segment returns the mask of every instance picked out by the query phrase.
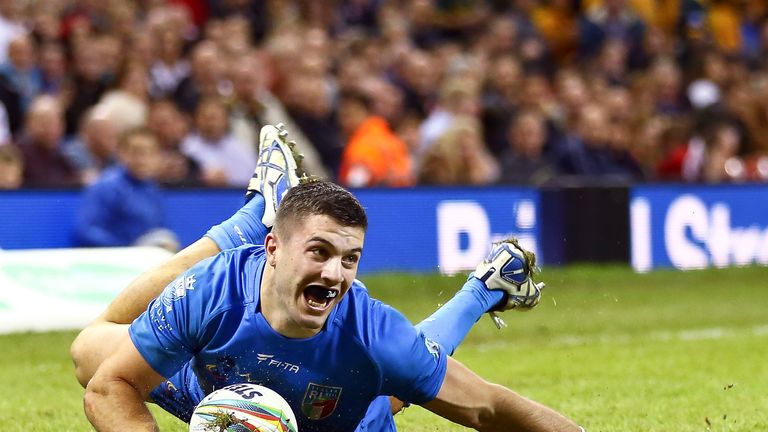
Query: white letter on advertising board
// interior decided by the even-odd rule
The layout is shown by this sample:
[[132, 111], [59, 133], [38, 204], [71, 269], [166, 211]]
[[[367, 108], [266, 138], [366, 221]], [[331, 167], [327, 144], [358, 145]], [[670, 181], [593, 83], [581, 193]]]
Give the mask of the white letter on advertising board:
[[684, 195], [672, 202], [668, 210], [665, 220], [664, 234], [667, 253], [671, 262], [676, 268], [685, 269], [705, 268], [708, 263], [708, 255], [702, 248], [688, 238], [687, 233], [690, 229], [693, 240], [697, 240], [703, 244], [707, 241], [709, 225], [707, 208], [702, 201], [692, 195]]
[[[437, 204], [438, 252], [438, 260], [441, 273], [453, 274], [459, 271], [475, 268], [485, 257], [489, 250], [491, 233], [490, 226], [487, 215], [482, 206], [475, 202], [469, 201], [450, 201]], [[461, 240], [462, 233], [467, 237], [466, 247], [462, 249]]]

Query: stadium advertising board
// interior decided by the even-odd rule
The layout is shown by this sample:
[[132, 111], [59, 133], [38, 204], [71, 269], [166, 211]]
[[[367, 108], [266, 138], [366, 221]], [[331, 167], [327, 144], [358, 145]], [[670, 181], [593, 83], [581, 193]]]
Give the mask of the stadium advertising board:
[[768, 264], [768, 185], [749, 185], [685, 186], [641, 186], [633, 188], [630, 201], [631, 237], [631, 258], [633, 267], [639, 272], [661, 267], [672, 267], [680, 269], [695, 269], [709, 267], [724, 267], [732, 265]]
[[543, 261], [538, 245], [539, 231], [538, 221], [539, 193], [535, 189], [519, 188], [421, 188], [409, 190], [366, 189], [354, 191], [368, 212], [369, 227], [361, 269], [361, 273], [389, 271], [441, 272], [447, 274], [473, 269], [488, 253], [491, 242], [511, 236], [517, 236], [523, 245], [536, 252]]
[[163, 249], [148, 247], [129, 248], [75, 249], [39, 249], [0, 251], [0, 334], [19, 331], [81, 328], [94, 319], [126, 285], [144, 271], [161, 263], [171, 255]]
[[[526, 188], [443, 188], [383, 189], [360, 189], [354, 191], [367, 210], [370, 222], [360, 273], [387, 271], [443, 272], [448, 273], [472, 269], [486, 256], [491, 242], [512, 235], [519, 237], [523, 245], [538, 252], [540, 262], [544, 262], [539, 246], [539, 191]], [[25, 191], [0, 195], [0, 215], [5, 223], [0, 226], [0, 249], [59, 248], [73, 248], [73, 231], [80, 199], [79, 191]], [[230, 216], [242, 203], [242, 190], [167, 190], [164, 194], [167, 227], [178, 235], [182, 245], [188, 245], [200, 237], [211, 226]]]

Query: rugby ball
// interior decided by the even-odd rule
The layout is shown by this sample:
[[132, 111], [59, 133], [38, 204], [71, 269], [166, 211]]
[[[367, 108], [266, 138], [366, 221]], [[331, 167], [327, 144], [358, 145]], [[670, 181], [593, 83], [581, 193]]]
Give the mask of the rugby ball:
[[201, 401], [194, 410], [190, 422], [189, 432], [299, 432], [295, 416], [287, 401], [276, 392], [264, 386], [248, 383], [241, 383], [228, 386], [212, 392]]

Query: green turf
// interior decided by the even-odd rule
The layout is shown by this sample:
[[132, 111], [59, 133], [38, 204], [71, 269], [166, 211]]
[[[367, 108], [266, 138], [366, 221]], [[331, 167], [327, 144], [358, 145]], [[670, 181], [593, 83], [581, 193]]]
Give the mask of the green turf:
[[[685, 272], [667, 271], [638, 275], [624, 267], [602, 266], [581, 266], [562, 269], [545, 269], [541, 277], [548, 283], [543, 302], [534, 312], [504, 314], [509, 327], [499, 332], [486, 317], [478, 323], [455, 357], [485, 377], [553, 407], [582, 423], [589, 431], [674, 432], [697, 431], [768, 431], [768, 313], [767, 269], [763, 267]], [[88, 431], [88, 424], [82, 413], [81, 392], [73, 377], [66, 350], [75, 332], [0, 336], [0, 386], [6, 393], [0, 400], [0, 412], [6, 413], [0, 431]], [[384, 275], [364, 278], [374, 295], [402, 310], [416, 322], [446, 300], [463, 281], [462, 277]], [[396, 417], [401, 431], [460, 431], [465, 429], [445, 422], [419, 407], [412, 407]], [[162, 431], [185, 431], [185, 426], [155, 409]]]

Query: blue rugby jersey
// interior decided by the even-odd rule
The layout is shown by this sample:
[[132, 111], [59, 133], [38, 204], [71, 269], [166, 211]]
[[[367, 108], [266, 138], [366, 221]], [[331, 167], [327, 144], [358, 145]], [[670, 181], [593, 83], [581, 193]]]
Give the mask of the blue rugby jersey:
[[446, 353], [416, 330], [404, 316], [394, 309], [370, 297], [362, 283], [355, 281], [346, 295], [330, 314], [324, 330], [307, 339], [289, 339], [274, 331], [259, 310], [259, 289], [265, 262], [264, 248], [260, 246], [243, 246], [202, 261], [171, 283], [164, 291], [130, 327], [131, 339], [146, 361], [162, 376], [171, 377], [189, 361], [203, 391], [207, 393], [230, 384], [252, 382], [264, 385], [278, 392], [291, 404], [302, 432], [325, 431], [353, 431], [377, 395], [394, 395], [402, 400], [417, 404], [430, 401], [437, 395], [445, 375], [447, 360]]

